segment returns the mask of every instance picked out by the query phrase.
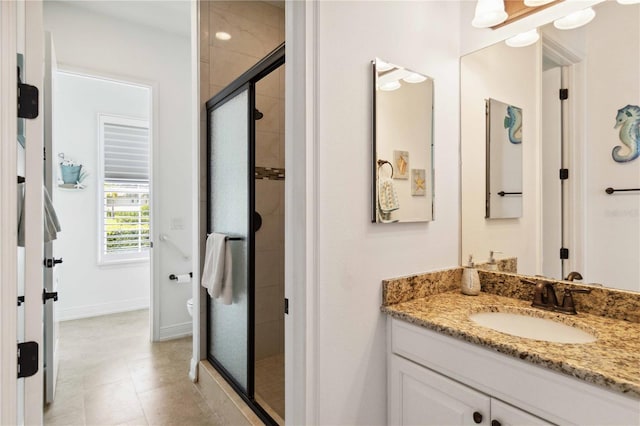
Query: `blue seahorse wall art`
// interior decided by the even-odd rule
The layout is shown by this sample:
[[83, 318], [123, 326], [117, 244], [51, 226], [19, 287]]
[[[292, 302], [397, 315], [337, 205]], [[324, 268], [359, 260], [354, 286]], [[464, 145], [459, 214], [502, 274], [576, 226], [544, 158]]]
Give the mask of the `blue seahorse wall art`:
[[620, 163], [629, 162], [637, 158], [640, 154], [640, 107], [636, 105], [628, 105], [618, 111], [614, 128], [620, 127], [619, 136], [621, 142], [628, 148], [629, 152], [625, 155], [619, 153], [623, 146], [617, 146], [612, 149], [612, 156], [615, 161]]
[[508, 130], [508, 134], [509, 140], [512, 144], [520, 144], [522, 141], [522, 112], [521, 108], [509, 105], [506, 111], [507, 114], [504, 119], [504, 128]]

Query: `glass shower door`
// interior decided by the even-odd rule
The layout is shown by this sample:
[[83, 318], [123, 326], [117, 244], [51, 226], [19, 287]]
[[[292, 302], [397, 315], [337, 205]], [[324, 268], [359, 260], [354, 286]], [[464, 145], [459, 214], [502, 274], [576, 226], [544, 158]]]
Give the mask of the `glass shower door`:
[[208, 345], [209, 358], [234, 385], [251, 397], [253, 393], [253, 352], [251, 347], [253, 339], [251, 323], [253, 314], [250, 303], [252, 298], [250, 285], [252, 270], [253, 243], [252, 218], [248, 213], [254, 211], [253, 190], [253, 158], [251, 138], [253, 134], [252, 111], [254, 101], [251, 84], [246, 84], [209, 110], [208, 159], [209, 186], [208, 203], [208, 231], [227, 235], [226, 249], [232, 252], [232, 280], [233, 296], [231, 305], [226, 305], [219, 299], [209, 298], [208, 309], [209, 318]]

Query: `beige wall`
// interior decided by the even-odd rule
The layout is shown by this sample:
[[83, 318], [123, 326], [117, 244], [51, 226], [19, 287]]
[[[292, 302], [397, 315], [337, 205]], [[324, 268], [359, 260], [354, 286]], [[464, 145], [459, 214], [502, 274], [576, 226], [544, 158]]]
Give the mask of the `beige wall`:
[[[202, 146], [201, 151], [201, 235], [206, 235], [206, 101], [281, 44], [284, 40], [284, 9], [259, 1], [200, 1], [200, 80]], [[284, 180], [256, 180], [256, 209], [263, 217], [263, 226], [256, 234], [256, 359], [283, 352], [284, 342], [283, 302], [284, 298]], [[256, 84], [256, 106], [265, 116], [256, 123], [256, 167], [284, 168], [284, 66]], [[216, 40], [215, 33], [223, 30], [231, 35], [231, 39], [226, 41]]]

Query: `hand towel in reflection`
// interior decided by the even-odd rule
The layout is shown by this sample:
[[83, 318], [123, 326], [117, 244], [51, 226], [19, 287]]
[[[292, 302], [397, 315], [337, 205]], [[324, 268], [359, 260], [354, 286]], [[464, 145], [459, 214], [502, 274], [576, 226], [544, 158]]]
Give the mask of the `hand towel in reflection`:
[[399, 209], [399, 204], [398, 199], [392, 179], [387, 177], [379, 177], [378, 194], [378, 201], [380, 210], [385, 213], [397, 210]]
[[232, 303], [233, 292], [232, 287], [232, 255], [231, 250], [226, 247], [226, 235], [218, 233], [212, 233], [207, 237], [205, 253], [205, 262], [201, 281], [201, 285], [207, 289], [209, 295], [213, 298], [222, 298], [222, 302], [228, 305]]

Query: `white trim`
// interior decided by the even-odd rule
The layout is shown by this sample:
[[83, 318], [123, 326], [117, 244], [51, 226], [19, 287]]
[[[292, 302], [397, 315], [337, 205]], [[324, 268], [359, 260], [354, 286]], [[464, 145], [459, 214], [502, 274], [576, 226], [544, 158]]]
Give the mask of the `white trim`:
[[192, 240], [191, 253], [193, 278], [192, 283], [192, 298], [193, 302], [192, 325], [192, 355], [189, 376], [193, 382], [198, 382], [198, 368], [199, 360], [205, 358], [206, 354], [202, 357], [201, 352], [206, 346], [206, 315], [202, 321], [202, 314], [206, 313], [200, 309], [200, 288], [200, 244], [201, 240], [200, 221], [200, 139], [205, 136], [200, 134], [200, 106], [205, 101], [200, 99], [200, 75], [199, 71], [200, 57], [200, 28], [199, 24], [200, 2], [195, 0], [191, 0], [191, 80], [191, 90], [192, 94], [191, 107], [192, 111], [191, 118], [191, 125], [192, 133], [191, 144], [192, 154], [191, 158], [192, 172], [192, 184], [191, 188], [192, 196]]
[[16, 187], [17, 161], [16, 88], [17, 84], [16, 73], [17, 39], [17, 8], [15, 2], [0, 2], [0, 76], [0, 212], [0, 284], [0, 364], [2, 368], [0, 372], [0, 424], [4, 425], [17, 424], [17, 369], [15, 360], [17, 355], [16, 343], [17, 339], [17, 252], [16, 248], [17, 234], [17, 191]]
[[191, 321], [163, 327], [160, 328], [159, 340], [162, 341], [169, 340], [192, 335], [192, 322]]
[[285, 417], [288, 424], [319, 424], [319, 313], [317, 253], [319, 234], [317, 217], [318, 195], [318, 151], [319, 91], [317, 85], [318, 56], [317, 31], [319, 24], [318, 2], [285, 2], [286, 36], [285, 99], [285, 166], [287, 173], [285, 184], [285, 294], [289, 301], [289, 315], [285, 315], [285, 376], [290, 379], [285, 381]]
[[[43, 160], [42, 156], [43, 148], [44, 115], [41, 108], [38, 118], [25, 120], [25, 138], [27, 142], [25, 152], [25, 243], [25, 333], [24, 340], [37, 342], [39, 346], [39, 368], [36, 374], [25, 379], [24, 421], [25, 425], [37, 425], [43, 423], [43, 353], [43, 310], [42, 303], [43, 279], [42, 264], [44, 255], [43, 246], [43, 193], [42, 188], [44, 179]], [[25, 82], [42, 89], [44, 74], [44, 48], [43, 5], [41, 0], [27, 1], [23, 0], [25, 15]], [[39, 90], [39, 106], [43, 105], [43, 90]]]
[[92, 317], [144, 309], [149, 309], [149, 298], [137, 298], [122, 301], [96, 304], [63, 309], [58, 309], [57, 313], [59, 321], [66, 321]]

